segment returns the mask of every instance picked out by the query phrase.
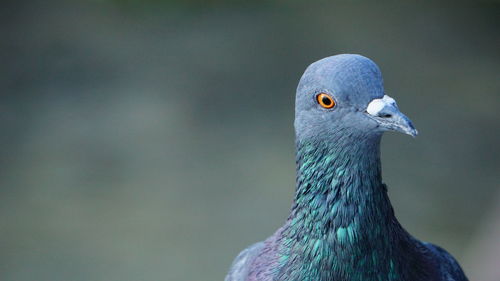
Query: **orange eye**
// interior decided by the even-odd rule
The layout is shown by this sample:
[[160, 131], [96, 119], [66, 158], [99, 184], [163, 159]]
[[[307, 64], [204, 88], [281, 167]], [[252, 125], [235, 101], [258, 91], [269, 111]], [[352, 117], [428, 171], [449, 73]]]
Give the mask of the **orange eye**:
[[334, 107], [335, 106], [335, 102], [333, 98], [329, 95], [325, 93], [319, 93], [316, 98], [318, 103], [324, 108], [329, 109]]

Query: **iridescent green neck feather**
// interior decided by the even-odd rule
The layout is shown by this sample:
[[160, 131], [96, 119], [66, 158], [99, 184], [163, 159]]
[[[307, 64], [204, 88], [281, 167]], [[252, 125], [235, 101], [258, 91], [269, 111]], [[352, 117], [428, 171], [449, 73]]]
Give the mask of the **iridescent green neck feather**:
[[338, 135], [328, 139], [297, 140], [297, 188], [291, 213], [281, 233], [279, 255], [280, 271], [278, 275], [287, 277], [282, 280], [346, 280], [342, 278], [349, 276], [348, 280], [406, 280], [399, 257], [404, 249], [411, 256], [410, 245], [412, 241], [396, 220], [387, 194], [386, 187], [381, 180], [381, 169], [379, 151], [380, 135]]

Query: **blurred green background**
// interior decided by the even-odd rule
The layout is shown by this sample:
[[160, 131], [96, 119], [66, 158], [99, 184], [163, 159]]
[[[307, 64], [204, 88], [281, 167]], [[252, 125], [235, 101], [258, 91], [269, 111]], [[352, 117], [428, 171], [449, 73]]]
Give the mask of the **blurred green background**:
[[383, 71], [387, 93], [397, 99], [400, 107], [414, 122], [421, 134], [415, 139], [390, 133], [383, 139], [382, 156], [384, 176], [397, 215], [403, 225], [418, 238], [440, 244], [457, 257], [472, 281], [499, 281], [500, 227], [500, 110], [500, 1], [409, 2], [349, 1], [119, 1], [4, 1], [1, 9], [0, 120], [2, 130], [0, 156], [0, 279], [49, 281], [96, 280], [222, 280], [234, 256], [245, 247], [272, 234], [286, 219], [295, 187], [293, 113], [295, 86], [307, 65], [320, 58], [339, 53], [360, 53], [373, 59]]

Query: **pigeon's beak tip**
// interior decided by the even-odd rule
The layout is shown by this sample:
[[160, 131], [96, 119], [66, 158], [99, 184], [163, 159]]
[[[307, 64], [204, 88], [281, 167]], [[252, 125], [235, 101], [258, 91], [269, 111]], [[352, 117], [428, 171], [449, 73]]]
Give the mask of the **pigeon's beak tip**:
[[418, 130], [414, 129], [410, 134], [410, 135], [412, 138], [416, 138], [417, 137], [419, 133]]
[[405, 126], [401, 126], [400, 129], [402, 129], [401, 131], [406, 134], [412, 136], [410, 137], [415, 138], [417, 137], [419, 133], [417, 129], [413, 126], [412, 122], [408, 119], [407, 118], [407, 123]]
[[413, 125], [409, 118], [408, 118], [402, 114], [401, 113], [401, 117], [399, 121], [392, 124], [395, 127], [391, 128], [395, 131], [398, 131], [402, 133], [406, 134], [412, 137], [412, 138], [416, 138], [417, 137], [419, 132], [418, 131]]

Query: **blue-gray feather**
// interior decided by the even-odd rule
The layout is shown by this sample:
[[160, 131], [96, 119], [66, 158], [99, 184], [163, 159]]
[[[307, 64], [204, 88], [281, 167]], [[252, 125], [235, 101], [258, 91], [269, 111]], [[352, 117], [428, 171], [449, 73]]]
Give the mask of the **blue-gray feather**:
[[[415, 135], [416, 131], [409, 120], [385, 94], [380, 70], [370, 59], [357, 55], [339, 55], [320, 60], [309, 66], [300, 80], [296, 95], [295, 120], [296, 141], [297, 187], [290, 215], [284, 225], [265, 241], [253, 245], [239, 254], [226, 277], [226, 281], [363, 281], [367, 280], [408, 281], [468, 281], [458, 264], [445, 250], [431, 244], [418, 241], [405, 231], [396, 219], [381, 177], [380, 152], [380, 139], [384, 131], [393, 130]], [[316, 98], [320, 93], [330, 95], [336, 101], [333, 108], [320, 107]], [[387, 107], [387, 111], [381, 109], [368, 111], [367, 107], [375, 101]], [[380, 114], [376, 112], [390, 112], [392, 114]]]
[[441, 273], [441, 280], [446, 281], [463, 281], [467, 280], [466, 276], [458, 263], [447, 251], [440, 247], [436, 245], [429, 243], [424, 243], [432, 252], [434, 255], [434, 259], [436, 264], [439, 268], [439, 272]]
[[249, 271], [254, 260], [260, 253], [261, 249], [265, 246], [263, 242], [259, 242], [252, 245], [241, 252], [240, 252], [231, 265], [230, 270], [225, 279], [225, 281], [235, 281], [244, 280], [248, 277]]

